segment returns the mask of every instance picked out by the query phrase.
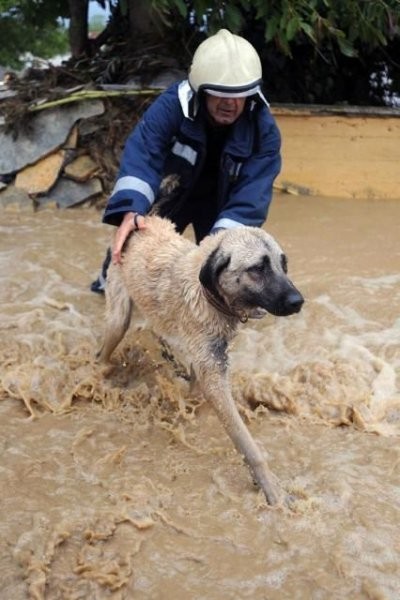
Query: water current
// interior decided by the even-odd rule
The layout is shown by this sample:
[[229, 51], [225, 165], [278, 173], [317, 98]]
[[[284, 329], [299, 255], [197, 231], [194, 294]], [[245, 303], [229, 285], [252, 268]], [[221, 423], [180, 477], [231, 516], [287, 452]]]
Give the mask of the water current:
[[189, 385], [139, 318], [116, 353], [115, 366], [103, 368], [93, 361], [102, 333], [104, 298], [89, 292], [89, 283], [97, 274], [111, 232], [94, 208], [38, 212], [5, 210], [0, 216], [0, 491], [0, 599], [5, 600], [149, 599], [154, 600], [271, 600], [400, 599], [400, 380], [400, 203], [330, 199], [276, 195], [266, 227], [287, 251], [290, 275], [307, 300], [301, 313], [288, 318], [268, 317], [242, 326], [231, 350], [232, 387], [242, 415], [284, 488], [296, 498], [292, 509], [268, 507], [209, 405]]

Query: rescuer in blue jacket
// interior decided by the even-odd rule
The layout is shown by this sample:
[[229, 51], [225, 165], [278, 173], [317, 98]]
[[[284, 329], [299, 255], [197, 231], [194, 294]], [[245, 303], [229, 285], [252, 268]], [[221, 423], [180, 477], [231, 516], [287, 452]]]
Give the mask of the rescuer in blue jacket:
[[108, 251], [100, 276], [91, 286], [92, 291], [103, 292], [109, 261], [119, 263], [124, 242], [133, 231], [145, 227], [144, 215], [152, 210], [172, 220], [180, 233], [191, 223], [197, 241], [219, 229], [246, 225], [259, 227], [264, 223], [272, 196], [273, 182], [281, 169], [280, 134], [261, 89], [262, 71], [260, 59], [252, 45], [243, 38], [223, 29], [201, 43], [194, 55], [187, 79], [170, 87], [148, 108], [126, 142], [118, 177], [104, 213], [103, 222], [118, 226], [112, 250]]

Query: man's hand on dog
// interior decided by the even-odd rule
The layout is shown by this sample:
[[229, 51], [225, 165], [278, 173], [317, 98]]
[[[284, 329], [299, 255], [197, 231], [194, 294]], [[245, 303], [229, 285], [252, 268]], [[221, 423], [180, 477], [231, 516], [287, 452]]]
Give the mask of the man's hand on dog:
[[127, 212], [124, 216], [120, 226], [118, 228], [116, 233], [112, 250], [112, 260], [113, 264], [121, 264], [121, 254], [124, 244], [131, 232], [137, 230], [146, 229], [145, 219], [143, 216], [133, 212]]

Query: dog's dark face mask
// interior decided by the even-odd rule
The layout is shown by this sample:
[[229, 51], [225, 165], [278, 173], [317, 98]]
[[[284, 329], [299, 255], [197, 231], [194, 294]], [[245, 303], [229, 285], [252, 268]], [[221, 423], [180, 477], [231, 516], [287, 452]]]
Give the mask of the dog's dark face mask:
[[287, 276], [287, 261], [285, 255], [281, 254], [280, 258], [281, 266], [277, 271], [272, 265], [269, 255], [264, 255], [259, 262], [249, 267], [239, 275], [240, 290], [237, 299], [232, 303], [248, 311], [253, 318], [262, 317], [264, 311], [268, 312], [276, 316], [288, 316], [300, 311], [304, 300], [302, 296]]
[[287, 273], [287, 260], [281, 249], [274, 239], [263, 231], [254, 228], [245, 228], [235, 231], [238, 233], [227, 232], [221, 236], [221, 243], [210, 256], [201, 270], [200, 281], [209, 292], [235, 314], [244, 315], [248, 318], [261, 318], [268, 312], [276, 316], [288, 316], [299, 312], [304, 302], [304, 298], [289, 279]]

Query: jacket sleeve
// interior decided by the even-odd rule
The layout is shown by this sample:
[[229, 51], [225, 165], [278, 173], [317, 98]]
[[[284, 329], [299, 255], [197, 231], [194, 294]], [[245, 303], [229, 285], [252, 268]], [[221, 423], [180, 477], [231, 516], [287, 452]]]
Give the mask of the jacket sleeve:
[[271, 113], [262, 111], [259, 117], [259, 142], [254, 154], [244, 162], [237, 180], [233, 185], [213, 227], [214, 228], [230, 228], [244, 225], [260, 227], [266, 220], [273, 190], [273, 183], [281, 169], [281, 134]]
[[125, 213], [130, 211], [145, 214], [149, 211], [158, 193], [165, 160], [171, 141], [178, 130], [183, 116], [179, 101], [177, 90], [177, 84], [175, 84], [159, 96], [147, 110], [128, 138], [123, 153], [119, 173], [113, 190], [104, 213], [103, 222], [108, 224], [119, 225]]

